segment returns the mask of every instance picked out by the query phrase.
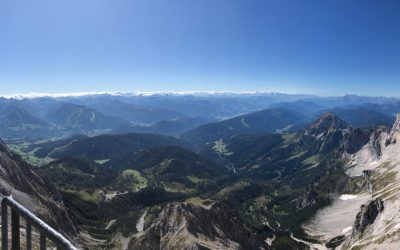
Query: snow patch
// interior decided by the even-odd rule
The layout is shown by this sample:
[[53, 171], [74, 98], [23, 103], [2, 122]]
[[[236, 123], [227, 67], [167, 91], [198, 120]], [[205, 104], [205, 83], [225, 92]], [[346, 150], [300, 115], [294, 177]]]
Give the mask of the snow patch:
[[111, 220], [108, 225], [103, 229], [107, 230], [111, 228], [110, 227], [116, 223], [116, 220]]
[[342, 233], [345, 234], [350, 233], [352, 231], [352, 227], [350, 226], [351, 227], [347, 227], [342, 230]]
[[274, 234], [272, 238], [267, 238], [265, 241], [267, 245], [271, 247], [274, 240], [275, 240], [276, 236]]
[[357, 198], [357, 195], [343, 194], [340, 196], [340, 199], [344, 201], [349, 200], [351, 200]]
[[301, 239], [299, 239], [295, 237], [294, 236], [292, 232], [290, 235], [290, 236], [293, 240], [297, 242], [302, 243], [310, 247], [310, 249], [315, 250], [327, 250], [328, 248], [321, 244], [316, 244], [305, 241]]
[[349, 199], [346, 195], [343, 200], [339, 197], [335, 200], [334, 200], [330, 206], [320, 209], [309, 223], [302, 227], [307, 231], [307, 234], [313, 237], [316, 237], [323, 242], [328, 242], [329, 240], [343, 233], [342, 233], [343, 229], [350, 227], [354, 224], [355, 216], [359, 211], [361, 205], [366, 203], [367, 201], [371, 199], [371, 195], [367, 193], [362, 193], [355, 196], [350, 197], [354, 199]]
[[142, 232], [144, 230], [145, 218], [146, 214], [147, 216], [147, 209], [143, 214], [138, 221], [136, 225], [136, 228], [138, 232]]
[[241, 123], [246, 127], [250, 129], [251, 128], [249, 124], [248, 125], [243, 117], [241, 120]]
[[319, 166], [320, 164], [321, 163], [317, 163], [313, 165], [306, 169], [307, 170], [309, 170]]

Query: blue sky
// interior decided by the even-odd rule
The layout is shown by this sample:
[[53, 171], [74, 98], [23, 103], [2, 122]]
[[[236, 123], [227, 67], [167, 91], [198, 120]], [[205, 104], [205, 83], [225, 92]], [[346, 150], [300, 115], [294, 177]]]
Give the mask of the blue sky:
[[295, 1], [291, 0], [112, 0], [0, 0], [0, 93], [102, 91], [170, 91], [203, 90], [236, 91], [251, 90], [338, 95], [349, 93], [368, 95], [400, 96], [400, 2], [395, 0], [337, 0], [333, 1], [311, 0]]

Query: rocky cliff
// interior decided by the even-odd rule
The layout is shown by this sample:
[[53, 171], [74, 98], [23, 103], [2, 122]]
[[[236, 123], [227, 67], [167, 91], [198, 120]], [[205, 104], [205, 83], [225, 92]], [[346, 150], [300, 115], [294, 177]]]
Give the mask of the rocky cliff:
[[[352, 226], [343, 228], [340, 235], [335, 236], [347, 238], [339, 249], [400, 249], [400, 178], [399, 174], [400, 170], [400, 115], [397, 115], [397, 119], [392, 128], [381, 127], [377, 127], [370, 135], [369, 141], [359, 150], [350, 156], [351, 159], [346, 172], [351, 178], [366, 179], [365, 187], [353, 194], [344, 194], [326, 210], [344, 218], [344, 214], [351, 215], [354, 222]], [[321, 222], [330, 215], [326, 214], [320, 217]]]
[[173, 203], [167, 205], [162, 211], [157, 219], [144, 231], [135, 235], [129, 243], [129, 249], [141, 250], [154, 249], [231, 249], [266, 249], [264, 241], [251, 233], [247, 229], [239, 220], [231, 210], [220, 203], [215, 203], [207, 207], [194, 205], [189, 203]]
[[370, 201], [366, 205], [362, 205], [361, 207], [361, 211], [357, 214], [353, 229], [353, 236], [356, 235], [362, 234], [367, 228], [369, 226], [374, 223], [375, 220], [379, 213], [383, 211], [384, 207], [382, 199], [378, 199]]

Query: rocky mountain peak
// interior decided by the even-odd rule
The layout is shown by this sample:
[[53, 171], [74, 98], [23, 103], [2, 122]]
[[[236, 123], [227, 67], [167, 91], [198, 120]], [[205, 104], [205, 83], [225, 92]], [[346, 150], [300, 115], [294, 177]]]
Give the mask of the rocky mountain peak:
[[329, 133], [334, 131], [339, 130], [345, 129], [349, 127], [346, 122], [342, 120], [335, 114], [331, 112], [327, 112], [323, 114], [317, 119], [317, 120], [310, 125], [306, 131], [306, 134], [309, 135], [317, 136], [323, 134]]
[[400, 114], [399, 112], [396, 116], [396, 119], [391, 129], [387, 140], [386, 141], [386, 146], [390, 145], [391, 144], [396, 144], [397, 142], [400, 138]]
[[396, 119], [394, 124], [393, 125], [392, 129], [392, 133], [395, 132], [399, 132], [400, 130], [400, 113], [399, 112], [396, 116]]

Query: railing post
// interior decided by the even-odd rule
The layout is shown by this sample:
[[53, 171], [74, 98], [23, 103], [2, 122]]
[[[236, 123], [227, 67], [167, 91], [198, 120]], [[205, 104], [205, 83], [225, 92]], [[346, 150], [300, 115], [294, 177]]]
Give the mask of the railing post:
[[31, 250], [32, 249], [32, 245], [31, 232], [32, 231], [31, 228], [31, 224], [28, 220], [27, 218], [26, 220], [26, 242], [27, 250]]
[[11, 228], [12, 234], [12, 250], [20, 250], [20, 217], [18, 211], [14, 208], [12, 208], [11, 211], [11, 222], [12, 230]]
[[46, 250], [46, 236], [44, 232], [42, 231], [40, 231], [40, 250]]
[[7, 204], [5, 199], [3, 199], [1, 203], [1, 214], [2, 220], [1, 218], [2, 224], [2, 249], [4, 250], [8, 250], [8, 211]]

